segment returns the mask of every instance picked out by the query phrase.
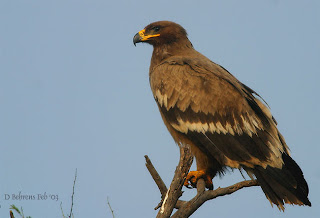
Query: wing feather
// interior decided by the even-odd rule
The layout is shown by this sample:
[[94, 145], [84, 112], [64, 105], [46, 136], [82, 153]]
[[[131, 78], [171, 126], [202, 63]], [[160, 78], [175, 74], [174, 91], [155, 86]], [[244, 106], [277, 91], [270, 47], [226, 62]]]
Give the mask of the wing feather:
[[210, 61], [203, 61], [205, 58], [198, 58], [189, 59], [186, 57], [175, 57], [162, 62], [150, 72], [150, 82], [153, 93], [163, 117], [174, 130], [187, 136], [200, 149], [216, 158], [222, 164], [233, 167], [238, 167], [242, 166], [251, 167], [255, 165], [259, 165], [265, 168], [269, 165], [273, 167], [281, 168], [283, 164], [281, 157], [282, 152], [289, 152], [283, 138], [278, 131], [276, 127], [276, 123], [269, 110], [262, 102], [253, 96], [254, 91], [240, 82], [222, 67]]

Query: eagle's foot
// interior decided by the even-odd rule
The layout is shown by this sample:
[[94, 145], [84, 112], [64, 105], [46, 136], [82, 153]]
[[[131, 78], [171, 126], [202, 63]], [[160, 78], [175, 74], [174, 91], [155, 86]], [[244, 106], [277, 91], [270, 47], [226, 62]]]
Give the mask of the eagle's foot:
[[[202, 178], [203, 179], [204, 179], [206, 187], [207, 188], [210, 190], [213, 190], [213, 185], [212, 181], [213, 177], [205, 172], [206, 171], [200, 170], [198, 171], [190, 171], [187, 176], [184, 182], [184, 186], [188, 187], [186, 188], [196, 188], [197, 181]], [[190, 186], [191, 184], [191, 187]]]

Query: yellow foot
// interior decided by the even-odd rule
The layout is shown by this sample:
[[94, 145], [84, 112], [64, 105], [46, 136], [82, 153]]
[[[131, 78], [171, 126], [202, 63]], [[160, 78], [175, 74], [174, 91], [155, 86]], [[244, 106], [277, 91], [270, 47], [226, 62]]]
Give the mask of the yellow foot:
[[[210, 175], [205, 173], [205, 171], [201, 170], [197, 171], [190, 171], [187, 176], [185, 181], [184, 182], [184, 186], [188, 187], [186, 188], [196, 188], [197, 181], [201, 178], [204, 179], [206, 186], [209, 190], [213, 190], [213, 185], [212, 181], [213, 177]], [[191, 184], [191, 187], [190, 186]]]

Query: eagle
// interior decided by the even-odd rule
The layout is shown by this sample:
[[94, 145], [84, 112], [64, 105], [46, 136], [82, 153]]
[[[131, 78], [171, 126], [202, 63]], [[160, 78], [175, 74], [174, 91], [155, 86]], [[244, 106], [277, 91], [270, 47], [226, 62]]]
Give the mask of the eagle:
[[309, 189], [302, 171], [296, 162], [291, 158], [289, 150], [284, 138], [277, 128], [277, 122], [272, 115], [266, 102], [253, 90], [241, 82], [225, 69], [195, 50], [188, 38], [186, 30], [178, 24], [170, 21], [159, 21], [150, 24], [136, 34], [133, 39], [134, 44], [142, 42], [153, 45], [153, 50], [149, 72], [150, 86], [164, 123], [177, 144], [190, 146], [196, 161], [197, 170], [188, 172], [184, 185], [195, 187], [197, 182], [201, 178], [205, 180], [206, 188], [213, 189], [212, 179], [217, 175], [223, 175], [227, 169], [237, 169], [246, 171], [250, 178], [256, 179], [269, 201], [284, 211], [284, 204], [305, 205], [312, 206], [308, 198]]

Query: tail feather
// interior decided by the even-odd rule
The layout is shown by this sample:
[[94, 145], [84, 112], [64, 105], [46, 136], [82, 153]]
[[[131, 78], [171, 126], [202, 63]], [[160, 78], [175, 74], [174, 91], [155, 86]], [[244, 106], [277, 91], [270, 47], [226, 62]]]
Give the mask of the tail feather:
[[287, 204], [306, 205], [311, 206], [311, 202], [309, 201], [308, 196], [309, 191], [307, 183], [304, 178], [303, 174], [300, 168], [292, 158], [287, 154], [283, 153], [282, 157], [284, 162], [282, 169], [270, 167], [265, 168], [257, 166], [253, 169], [253, 173], [256, 177], [260, 185], [266, 196], [270, 202], [275, 204], [280, 210], [284, 210], [284, 204], [287, 203]]
[[283, 154], [282, 157], [284, 161], [286, 168], [291, 172], [295, 172], [291, 175], [293, 175], [298, 184], [298, 186], [299, 192], [305, 196], [308, 196], [309, 190], [308, 185], [305, 179], [304, 178], [303, 173], [299, 166], [298, 165], [289, 155], [285, 154]]

